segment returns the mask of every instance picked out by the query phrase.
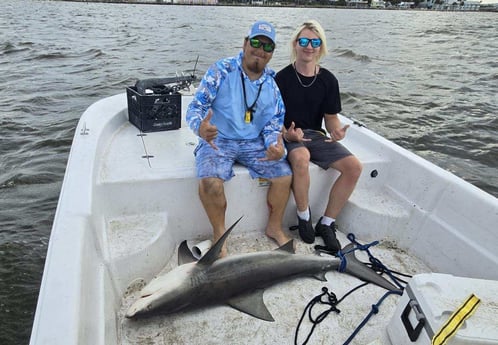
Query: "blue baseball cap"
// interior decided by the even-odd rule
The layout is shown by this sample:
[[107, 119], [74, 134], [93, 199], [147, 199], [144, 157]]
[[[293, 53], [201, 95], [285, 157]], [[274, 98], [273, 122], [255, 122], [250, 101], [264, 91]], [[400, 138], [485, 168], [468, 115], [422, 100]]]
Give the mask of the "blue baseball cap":
[[248, 36], [250, 39], [259, 36], [263, 36], [267, 37], [272, 40], [273, 43], [276, 43], [275, 37], [276, 35], [274, 26], [268, 22], [264, 21], [256, 21], [252, 26], [249, 32]]

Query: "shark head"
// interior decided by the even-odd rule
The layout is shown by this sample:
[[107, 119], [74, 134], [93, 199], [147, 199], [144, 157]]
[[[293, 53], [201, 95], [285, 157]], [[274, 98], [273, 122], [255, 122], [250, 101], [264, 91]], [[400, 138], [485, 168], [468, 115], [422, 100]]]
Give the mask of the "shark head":
[[195, 275], [196, 263], [190, 263], [178, 267], [164, 275], [161, 275], [151, 280], [140, 292], [140, 296], [129, 308], [125, 316], [131, 318], [155, 310], [159, 308], [166, 313], [171, 313], [179, 310], [189, 305], [192, 299], [192, 290], [185, 288], [192, 283], [191, 277]]

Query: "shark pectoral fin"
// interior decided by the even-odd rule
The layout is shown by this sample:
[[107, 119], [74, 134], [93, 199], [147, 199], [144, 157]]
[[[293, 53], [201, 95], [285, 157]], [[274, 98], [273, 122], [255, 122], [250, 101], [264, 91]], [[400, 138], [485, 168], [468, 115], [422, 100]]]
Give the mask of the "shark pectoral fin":
[[243, 216], [241, 216], [222, 236], [197, 263], [199, 265], [203, 265], [208, 266], [210, 265], [219, 258], [220, 253], [224, 243], [226, 239], [230, 233], [241, 219], [242, 219]]
[[185, 264], [197, 261], [188, 247], [187, 242], [185, 239], [180, 245], [178, 249], [178, 264], [179, 266]]
[[288, 252], [292, 254], [295, 254], [294, 242], [293, 238], [286, 243], [275, 250], [280, 250]]
[[267, 321], [275, 321], [271, 314], [264, 303], [263, 297], [264, 289], [258, 289], [251, 293], [239, 296], [234, 297], [227, 301], [230, 306], [240, 311], [248, 314], [257, 318]]

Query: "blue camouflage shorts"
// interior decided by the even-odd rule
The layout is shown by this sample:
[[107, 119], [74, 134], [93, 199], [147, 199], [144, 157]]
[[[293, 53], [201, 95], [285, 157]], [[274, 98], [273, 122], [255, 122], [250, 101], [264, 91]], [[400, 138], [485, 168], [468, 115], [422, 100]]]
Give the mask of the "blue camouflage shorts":
[[265, 157], [265, 150], [264, 141], [261, 136], [255, 139], [245, 140], [239, 140], [216, 138], [214, 142], [218, 149], [216, 150], [210, 146], [211, 145], [202, 139], [194, 152], [196, 158], [197, 178], [217, 177], [225, 181], [229, 180], [234, 176], [233, 165], [238, 163], [248, 168], [251, 178], [264, 178], [269, 179], [291, 175], [292, 171], [286, 159], [282, 159], [278, 161], [273, 160], [265, 161], [259, 160]]

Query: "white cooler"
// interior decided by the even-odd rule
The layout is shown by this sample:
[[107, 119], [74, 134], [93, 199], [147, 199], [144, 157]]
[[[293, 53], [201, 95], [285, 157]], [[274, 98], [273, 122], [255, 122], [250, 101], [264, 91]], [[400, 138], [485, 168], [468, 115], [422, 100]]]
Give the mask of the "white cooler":
[[480, 303], [473, 314], [462, 324], [453, 337], [449, 338], [447, 345], [498, 345], [498, 281], [465, 278], [444, 274], [429, 273], [417, 275], [411, 278], [398, 304], [394, 315], [387, 327], [387, 332], [392, 345], [430, 345], [434, 334], [438, 332], [454, 312], [464, 304], [472, 293], [480, 299]]

